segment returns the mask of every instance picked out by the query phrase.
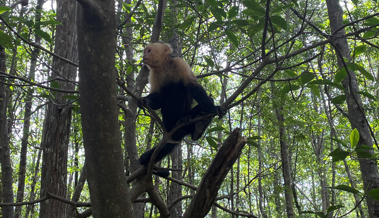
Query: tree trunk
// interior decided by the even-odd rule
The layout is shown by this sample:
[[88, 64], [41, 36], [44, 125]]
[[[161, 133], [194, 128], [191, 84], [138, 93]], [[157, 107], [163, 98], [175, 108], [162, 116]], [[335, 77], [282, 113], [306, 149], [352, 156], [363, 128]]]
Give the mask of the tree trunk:
[[[39, 150], [38, 153], [36, 160], [36, 164], [34, 164], [34, 159], [33, 161], [33, 165], [35, 165], [35, 169], [34, 174], [32, 181], [31, 187], [29, 193], [29, 201], [31, 201], [35, 200], [35, 188], [37, 181], [37, 179], [39, 171], [39, 167], [42, 151], [43, 150]], [[32, 213], [33, 216], [34, 204], [29, 204], [27, 208], [25, 213], [25, 217], [29, 217], [29, 213]]]
[[[282, 170], [284, 181], [284, 185], [286, 205], [286, 209], [287, 217], [291, 218], [296, 216], [295, 215], [293, 205], [293, 195], [291, 191], [292, 189], [291, 167], [290, 158], [289, 148], [286, 139], [286, 130], [284, 124], [283, 108], [282, 106], [278, 106], [274, 101], [273, 104], [278, 122], [279, 136], [280, 141], [281, 153]], [[274, 82], [271, 82], [271, 86], [273, 91], [275, 89], [275, 85]]]
[[[172, 168], [178, 170], [172, 172], [172, 177], [177, 180], [182, 181], [183, 163], [182, 149], [181, 145], [175, 148], [171, 155], [172, 164]], [[168, 202], [170, 205], [174, 201], [182, 196], [182, 187], [183, 186], [171, 181], [169, 189]], [[180, 46], [179, 37], [176, 31], [175, 27], [173, 27], [173, 32], [172, 36], [169, 41], [173, 49], [173, 53], [181, 56], [182, 47]], [[179, 202], [171, 206], [170, 212], [171, 218], [179, 218], [183, 216], [182, 208], [182, 204], [183, 203]], [[171, 6], [170, 8], [173, 16], [177, 16], [177, 12], [176, 8]], [[173, 1], [173, 6], [179, 4], [175, 1]], [[175, 17], [173, 20], [176, 21]]]
[[[259, 207], [260, 213], [261, 213], [263, 218], [267, 218], [268, 217], [265, 211], [265, 207], [263, 206], [264, 202], [263, 193], [262, 180], [262, 176], [259, 176], [258, 179], [258, 185], [259, 199], [259, 203], [258, 201]], [[258, 116], [258, 136], [261, 136], [261, 111], [260, 101], [261, 103], [261, 90], [259, 90], [258, 93], [257, 107], [257, 111], [259, 111]], [[264, 164], [262, 160], [262, 154], [261, 139], [258, 139], [258, 160], [259, 164], [258, 173], [261, 174], [262, 172], [262, 165]]]
[[[28, 143], [30, 123], [30, 117], [31, 113], [34, 90], [33, 88], [29, 88], [26, 96], [25, 105], [24, 119], [23, 128], [23, 135], [21, 141], [21, 147], [20, 160], [19, 173], [17, 194], [17, 198], [16, 202], [22, 202], [24, 198], [25, 180], [27, 157]], [[34, 48], [33, 53], [31, 57], [30, 70], [28, 78], [30, 81], [34, 81], [37, 59], [39, 52], [39, 48]], [[38, 0], [36, 8], [36, 13], [35, 22], [39, 22], [41, 18], [41, 13], [40, 11], [44, 2], [43, 0]], [[21, 217], [22, 206], [18, 206], [15, 210], [15, 218]], [[40, 37], [35, 33], [35, 43], [40, 45]]]
[[[345, 92], [348, 109], [348, 116], [352, 129], [356, 129], [359, 131], [360, 137], [357, 147], [364, 145], [371, 147], [373, 146], [373, 144], [370, 132], [369, 125], [366, 121], [361, 99], [359, 93], [358, 95], [359, 89], [356, 76], [354, 72], [348, 70], [348, 76], [343, 80], [342, 84], [345, 88]], [[327, 5], [329, 18], [331, 27], [332, 35], [337, 37], [333, 38], [332, 44], [334, 47], [338, 57], [338, 65], [341, 69], [347, 65], [342, 58], [351, 59], [349, 47], [346, 38], [337, 36], [345, 34], [345, 29], [343, 28], [337, 32], [334, 32], [343, 26], [343, 12], [338, 0], [327, 0]], [[369, 192], [373, 189], [379, 188], [379, 175], [377, 163], [375, 160], [368, 158], [359, 158], [360, 167], [362, 175], [363, 183], [365, 192]], [[379, 202], [369, 197], [366, 198], [369, 213], [369, 217], [379, 217]], [[374, 154], [373, 150], [367, 151], [371, 154]]]
[[[67, 99], [61, 98], [66, 93], [53, 93], [54, 96], [48, 106], [45, 117], [44, 128], [41, 145], [43, 152], [41, 187], [40, 197], [44, 197], [49, 192], [62, 197], [66, 197], [67, 193], [67, 159], [68, 145], [70, 136], [71, 116], [71, 107]], [[57, 30], [55, 42], [55, 48], [54, 52], [70, 60], [76, 60], [77, 55], [76, 38], [75, 13], [73, 13], [76, 7], [76, 2], [67, 0], [57, 1], [57, 20], [63, 24], [57, 26]], [[72, 81], [75, 81], [76, 75], [76, 67], [68, 64], [59, 59], [54, 57], [53, 62], [53, 70], [51, 77], [57, 79], [60, 89], [71, 90], [75, 87]], [[40, 212], [40, 217], [66, 217], [66, 204], [60, 201], [51, 199], [41, 203]]]
[[78, 0], [82, 7], [78, 7], [78, 26], [79, 64], [80, 105], [81, 109], [84, 144], [87, 167], [87, 177], [90, 193], [93, 215], [95, 217], [132, 217], [133, 211], [125, 176], [118, 120], [118, 112], [116, 90], [115, 58], [116, 38], [115, 5], [114, 1], [110, 0], [102, 0], [88, 1]]
[[[3, 203], [9, 203], [14, 202], [13, 191], [13, 186], [12, 188], [13, 183], [12, 172], [13, 172], [11, 162], [10, 153], [10, 149], [8, 141], [8, 136], [7, 113], [8, 97], [6, 89], [7, 89], [4, 84], [0, 83], [0, 147], [1, 175], [2, 175], [1, 179], [2, 185]], [[0, 45], [0, 72], [6, 72], [6, 55], [4, 47]], [[13, 206], [6, 207], [2, 207], [2, 217], [8, 217], [12, 218], [14, 213], [13, 212]], [[4, 80], [3, 78], [0, 80]]]

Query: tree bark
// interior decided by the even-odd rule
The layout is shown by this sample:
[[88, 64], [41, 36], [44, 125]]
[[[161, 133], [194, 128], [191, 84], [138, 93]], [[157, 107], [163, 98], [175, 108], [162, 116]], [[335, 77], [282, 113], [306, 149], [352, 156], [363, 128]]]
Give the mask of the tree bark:
[[[354, 72], [347, 70], [348, 76], [342, 81], [342, 84], [345, 88], [345, 92], [348, 111], [348, 116], [352, 129], [356, 129], [359, 131], [360, 137], [357, 147], [365, 145], [372, 148], [373, 144], [368, 123], [365, 116], [360, 95], [356, 93], [360, 91], [359, 90], [356, 76]], [[338, 65], [341, 69], [347, 65], [342, 58], [351, 59], [349, 46], [345, 37], [337, 37], [346, 33], [344, 28], [336, 32], [339, 28], [343, 26], [343, 10], [339, 4], [339, 0], [326, 0], [327, 6], [333, 39], [332, 44], [334, 46], [338, 59]], [[362, 175], [363, 183], [365, 192], [369, 192], [373, 189], [379, 188], [379, 175], [377, 163], [375, 160], [368, 158], [359, 158], [360, 167]], [[370, 217], [379, 217], [379, 202], [367, 196], [366, 200]], [[373, 150], [365, 150], [373, 155], [374, 154]]]
[[[63, 93], [53, 93], [54, 97], [52, 97], [47, 109], [44, 125], [44, 129], [42, 138], [41, 147], [43, 151], [41, 178], [41, 189], [40, 196], [43, 197], [49, 192], [62, 197], [66, 197], [67, 191], [67, 159], [68, 145], [70, 136], [71, 116], [71, 106], [66, 99], [62, 98]], [[67, 0], [57, 1], [57, 20], [63, 24], [57, 26], [57, 30], [55, 42], [55, 53], [70, 60], [75, 60], [77, 56], [76, 39], [75, 12], [73, 13], [76, 7], [76, 2]], [[50, 76], [58, 80], [59, 89], [73, 90], [75, 86], [72, 81], [75, 81], [77, 68], [55, 57], [53, 58], [53, 71]], [[66, 217], [66, 204], [57, 200], [52, 199], [40, 203], [40, 217]]]
[[78, 7], [78, 22], [79, 66], [80, 103], [82, 118], [82, 122], [85, 152], [87, 167], [87, 177], [90, 193], [93, 215], [95, 217], [132, 217], [133, 211], [125, 176], [118, 120], [118, 112], [116, 90], [115, 55], [116, 41], [115, 4], [114, 0], [96, 0], [92, 1], [80, 0], [81, 7]]
[[217, 195], [219, 189], [227, 174], [230, 170], [237, 159], [240, 155], [240, 153], [246, 142], [246, 138], [242, 138], [240, 129], [235, 129], [224, 142], [222, 146], [219, 150], [217, 154], [203, 177], [199, 187], [198, 187], [195, 195], [183, 216], [185, 218], [198, 218], [205, 217], [208, 213], [212, 206]]
[[[39, 171], [40, 165], [40, 161], [42, 153], [42, 150], [38, 150], [38, 154], [36, 159], [37, 159], [35, 164], [34, 163], [35, 161], [33, 160], [33, 165], [35, 165], [35, 166], [34, 175], [32, 181], [31, 187], [29, 193], [29, 201], [31, 201], [35, 200], [35, 194], [36, 196], [35, 187], [37, 183], [37, 179]], [[29, 213], [31, 212], [33, 213], [34, 208], [34, 204], [29, 204], [27, 208], [25, 213], [25, 217], [29, 217]]]
[[[292, 185], [291, 170], [291, 165], [290, 158], [289, 147], [286, 140], [286, 130], [284, 124], [283, 108], [282, 106], [278, 106], [274, 101], [273, 104], [278, 122], [279, 135], [281, 151], [282, 173], [283, 173], [284, 185], [286, 205], [286, 209], [287, 217], [291, 218], [296, 216], [295, 215], [293, 201]], [[275, 83], [271, 81], [271, 86], [273, 91], [275, 87]]]
[[[182, 146], [177, 146], [171, 154], [172, 168], [178, 171], [172, 171], [172, 177], [177, 180], [182, 181], [182, 171], [183, 161], [182, 150]], [[168, 198], [168, 203], [170, 204], [174, 201], [182, 196], [182, 186], [174, 182], [170, 183]], [[172, 36], [169, 41], [173, 50], [173, 54], [178, 54], [176, 55], [181, 56], [182, 47], [180, 45], [179, 41], [179, 37], [174, 26], [173, 27], [173, 32]], [[181, 218], [183, 214], [182, 210], [182, 206], [181, 201], [170, 208], [170, 212], [171, 218]], [[177, 16], [177, 11], [175, 7], [170, 7], [173, 16]], [[175, 1], [173, 1], [173, 5], [179, 4]], [[175, 17], [173, 20], [176, 21]]]
[[[0, 151], [1, 173], [2, 177], [1, 178], [2, 185], [3, 203], [10, 203], [14, 201], [13, 192], [13, 186], [12, 188], [13, 182], [12, 173], [13, 171], [11, 163], [10, 153], [10, 149], [8, 141], [8, 136], [7, 113], [8, 97], [6, 87], [4, 84], [0, 83]], [[0, 45], [0, 71], [6, 73], [6, 57], [5, 48]], [[8, 206], [6, 207], [2, 207], [2, 217], [8, 217], [12, 218], [14, 214], [13, 209], [15, 208], [12, 206]], [[4, 80], [3, 78], [0, 80]]]

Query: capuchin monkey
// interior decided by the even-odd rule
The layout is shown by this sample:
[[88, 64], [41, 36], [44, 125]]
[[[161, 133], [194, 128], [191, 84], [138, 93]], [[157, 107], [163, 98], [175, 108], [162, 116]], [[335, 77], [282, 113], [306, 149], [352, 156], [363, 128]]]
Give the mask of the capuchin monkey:
[[[191, 119], [204, 115], [214, 113], [221, 117], [224, 113], [222, 106], [215, 106], [212, 98], [208, 96], [204, 88], [198, 82], [189, 65], [181, 58], [171, 56], [172, 50], [169, 44], [157, 42], [149, 44], [144, 50], [143, 61], [150, 69], [149, 81], [151, 88], [149, 95], [139, 99], [138, 104], [141, 107], [148, 106], [154, 110], [161, 109], [162, 118], [165, 129], [169, 132], [180, 122], [189, 124], [181, 128], [172, 135], [172, 140], [180, 142], [186, 135], [191, 135], [192, 140], [198, 140], [202, 135], [211, 121], [212, 117], [196, 122], [190, 123]], [[172, 152], [175, 147], [179, 143], [167, 143], [161, 150], [156, 158], [155, 162], [159, 161]], [[148, 165], [156, 146], [141, 155], [140, 160], [141, 165]], [[192, 107], [193, 100], [196, 100], [197, 104], [193, 109]]]

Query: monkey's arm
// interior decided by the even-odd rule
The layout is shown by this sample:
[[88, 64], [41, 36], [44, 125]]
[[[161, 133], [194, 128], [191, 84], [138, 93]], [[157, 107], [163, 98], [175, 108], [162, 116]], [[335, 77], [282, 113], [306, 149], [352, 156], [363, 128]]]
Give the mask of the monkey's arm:
[[196, 83], [192, 83], [188, 85], [188, 88], [191, 94], [196, 101], [197, 101], [198, 105], [190, 111], [190, 114], [192, 118], [195, 116], [199, 115], [200, 112], [212, 113], [216, 113], [220, 118], [225, 114], [225, 110], [220, 106], [215, 106], [212, 98], [208, 96], [205, 90], [200, 84]]
[[149, 106], [151, 109], [156, 110], [161, 108], [162, 106], [162, 100], [163, 98], [161, 94], [157, 92], [154, 92], [145, 97], [139, 99], [138, 104], [140, 107]]
[[214, 108], [215, 107], [213, 102], [211, 98], [209, 97], [204, 89], [200, 84], [196, 83], [190, 83], [188, 86], [188, 88], [192, 96], [196, 101], [200, 107], [202, 111], [212, 113], [212, 112], [216, 112]]

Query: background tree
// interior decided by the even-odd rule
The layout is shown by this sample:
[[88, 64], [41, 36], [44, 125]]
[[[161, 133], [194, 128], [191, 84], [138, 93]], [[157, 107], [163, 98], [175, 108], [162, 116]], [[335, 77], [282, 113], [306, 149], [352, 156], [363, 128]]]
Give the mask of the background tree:
[[[61, 92], [51, 92], [50, 99], [47, 108], [42, 136], [41, 147], [43, 151], [41, 177], [41, 191], [40, 196], [45, 196], [49, 192], [56, 195], [65, 197], [67, 193], [67, 169], [68, 145], [70, 137], [71, 119], [71, 104], [70, 100], [63, 97], [68, 94]], [[76, 7], [76, 3], [71, 1], [59, 1], [57, 4], [57, 19], [63, 24], [57, 26], [54, 53], [71, 60], [77, 59], [77, 44], [75, 22], [76, 15], [72, 12]], [[50, 81], [51, 87], [59, 88], [65, 90], [75, 90], [75, 85], [74, 80], [76, 76], [76, 67], [56, 57], [52, 61], [52, 71], [50, 75]], [[55, 200], [41, 202], [40, 213], [40, 217], [51, 217], [55, 216], [66, 217], [66, 206], [62, 201]]]

